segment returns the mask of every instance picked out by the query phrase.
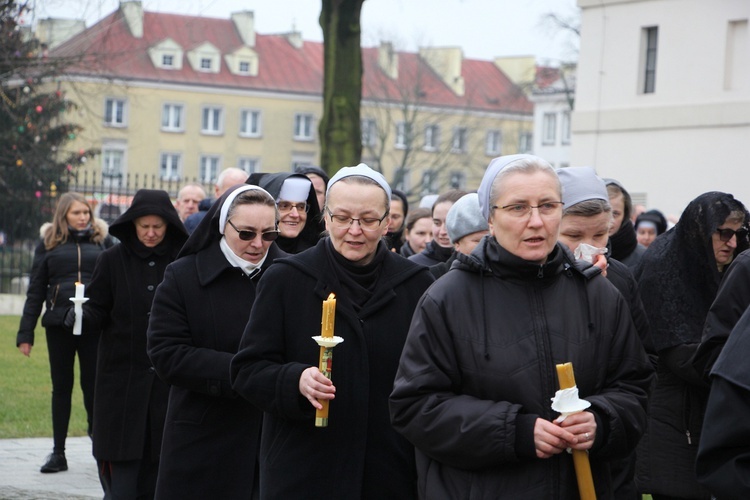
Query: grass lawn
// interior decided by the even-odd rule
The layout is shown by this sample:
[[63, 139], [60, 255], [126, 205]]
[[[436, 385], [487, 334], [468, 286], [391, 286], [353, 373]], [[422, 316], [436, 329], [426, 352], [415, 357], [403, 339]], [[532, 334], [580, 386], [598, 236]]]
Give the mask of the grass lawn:
[[[0, 402], [0, 439], [24, 437], [52, 437], [51, 408], [51, 394], [52, 390], [45, 333], [42, 327], [38, 326], [35, 333], [35, 342], [29, 358], [24, 357], [15, 346], [17, 332], [20, 320], [20, 316], [0, 316]], [[78, 366], [76, 359], [76, 371], [72, 405], [72, 412], [68, 436], [86, 436], [86, 416], [79, 383]]]

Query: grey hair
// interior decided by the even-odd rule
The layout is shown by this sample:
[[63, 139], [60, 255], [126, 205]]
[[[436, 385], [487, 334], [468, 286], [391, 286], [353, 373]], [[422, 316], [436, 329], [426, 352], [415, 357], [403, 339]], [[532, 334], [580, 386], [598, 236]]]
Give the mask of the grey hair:
[[501, 189], [504, 179], [510, 175], [516, 173], [532, 174], [538, 172], [545, 173], [549, 175], [555, 180], [559, 197], [562, 198], [562, 186], [558, 176], [554, 168], [546, 161], [537, 157], [530, 157], [517, 160], [508, 165], [499, 172], [494, 179], [491, 186], [489, 199], [491, 204], [501, 196]]

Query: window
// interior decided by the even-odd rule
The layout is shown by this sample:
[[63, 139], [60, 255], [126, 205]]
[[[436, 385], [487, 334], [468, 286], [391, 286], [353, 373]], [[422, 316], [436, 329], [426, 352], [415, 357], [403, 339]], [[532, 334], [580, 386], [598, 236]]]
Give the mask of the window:
[[409, 193], [411, 190], [411, 170], [407, 167], [400, 167], [396, 169], [395, 178], [395, 182], [393, 183], [393, 187], [405, 193]]
[[200, 59], [200, 68], [201, 70], [210, 71], [212, 68], [212, 60], [213, 59], [204, 57]]
[[521, 132], [519, 135], [519, 145], [518, 147], [519, 153], [530, 153], [532, 149], [532, 143], [533, 137], [531, 133], [527, 132]]
[[453, 131], [453, 135], [451, 145], [451, 152], [456, 153], [465, 153], [467, 149], [468, 130], [464, 127], [456, 127]]
[[206, 184], [214, 183], [218, 176], [220, 164], [220, 157], [215, 155], [201, 155], [200, 162], [199, 182]]
[[551, 145], [555, 144], [556, 138], [556, 113], [544, 113], [543, 120], [542, 143], [546, 145]]
[[122, 186], [125, 169], [125, 153], [126, 147], [125, 143], [114, 142], [108, 142], [105, 140], [101, 150], [102, 174], [104, 184], [109, 187], [118, 187]]
[[207, 106], [202, 109], [202, 117], [201, 132], [207, 134], [220, 135], [223, 131], [223, 110], [219, 107], [211, 107]]
[[311, 141], [313, 138], [313, 114], [295, 114], [294, 129], [294, 140], [300, 140]]
[[747, 63], [750, 59], [750, 43], [748, 43], [748, 19], [741, 20], [730, 20], [728, 23], [725, 57], [724, 80], [724, 90], [738, 90], [749, 87], [750, 81], [750, 69]]
[[562, 144], [566, 145], [570, 145], [571, 133], [571, 115], [569, 111], [564, 111], [561, 115], [561, 140]]
[[438, 192], [437, 183], [437, 172], [432, 170], [427, 170], [422, 173], [421, 191], [421, 195], [424, 196], [429, 194], [433, 194]]
[[260, 171], [260, 158], [242, 157], [238, 158], [238, 163], [237, 167], [247, 173], [250, 174]]
[[500, 154], [501, 150], [501, 132], [497, 130], [491, 130], [487, 132], [486, 139], [485, 149], [486, 155], [492, 156], [496, 156]]
[[174, 56], [172, 55], [168, 55], [164, 54], [166, 55], [162, 55], [162, 66], [168, 67], [172, 67], [174, 64]]
[[243, 109], [240, 113], [240, 135], [244, 137], [261, 137], [261, 112], [257, 110]]
[[658, 44], [658, 27], [650, 27], [644, 29], [645, 47], [645, 51], [643, 81], [643, 93], [655, 93], [655, 82], [656, 64]]
[[181, 179], [182, 155], [178, 153], [162, 153], [160, 163], [160, 176], [162, 180], [169, 181], [178, 181]]
[[372, 147], [376, 146], [377, 142], [377, 125], [375, 119], [369, 118], [361, 119], [362, 146], [368, 147]]
[[424, 144], [423, 149], [427, 151], [435, 151], [438, 149], [439, 141], [439, 126], [434, 124], [425, 126], [424, 133]]
[[180, 104], [170, 104], [168, 103], [163, 105], [162, 113], [161, 128], [163, 131], [176, 132], [180, 132], [184, 130], [183, 118], [184, 112], [184, 106]]
[[126, 127], [126, 102], [124, 99], [110, 98], [105, 99], [105, 125], [113, 127]]
[[401, 149], [409, 149], [411, 145], [412, 138], [411, 129], [411, 124], [404, 122], [400, 122], [396, 124], [396, 130], [395, 147]]
[[451, 189], [465, 190], [466, 186], [466, 176], [464, 172], [458, 171], [454, 171], [450, 173], [450, 177], [449, 184]]
[[250, 63], [246, 61], [243, 61], [239, 62], [239, 72], [242, 73], [249, 73], [250, 71]]

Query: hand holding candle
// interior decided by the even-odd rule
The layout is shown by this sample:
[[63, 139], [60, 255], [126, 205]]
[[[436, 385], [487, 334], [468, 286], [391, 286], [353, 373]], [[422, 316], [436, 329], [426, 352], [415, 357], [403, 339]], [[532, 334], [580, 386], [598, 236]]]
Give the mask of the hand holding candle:
[[[332, 367], [332, 350], [338, 343], [343, 342], [343, 338], [334, 336], [334, 329], [336, 302], [335, 294], [331, 293], [326, 300], [323, 301], [323, 306], [321, 326], [321, 335], [312, 337], [320, 347], [319, 364], [319, 371], [330, 380]], [[326, 427], [328, 423], [329, 400], [318, 400], [323, 409], [316, 410], [316, 418], [315, 423], [316, 427]]]
[[73, 335], [81, 335], [82, 331], [82, 316], [83, 318], [82, 304], [89, 300], [84, 295], [85, 288], [83, 283], [77, 282], [75, 284], [75, 296], [70, 299], [74, 304], [75, 320], [73, 328]]
[[[560, 389], [561, 389], [553, 400], [553, 409], [567, 415], [582, 411], [591, 404], [586, 401], [578, 399], [578, 392], [576, 386], [572, 363], [568, 362], [563, 364], [556, 365]], [[579, 495], [582, 500], [595, 500], [596, 496], [587, 450], [572, 450], [574, 464], [579, 490]], [[562, 404], [567, 407], [558, 409], [557, 404]], [[561, 399], [565, 401], [557, 401]]]

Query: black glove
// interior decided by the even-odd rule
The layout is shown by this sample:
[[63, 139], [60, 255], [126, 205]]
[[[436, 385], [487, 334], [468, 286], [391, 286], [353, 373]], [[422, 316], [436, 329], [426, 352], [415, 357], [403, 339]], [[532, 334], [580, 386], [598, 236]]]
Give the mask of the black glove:
[[71, 330], [73, 329], [76, 317], [74, 306], [70, 306], [66, 311], [63, 318], [63, 325], [66, 329]]

